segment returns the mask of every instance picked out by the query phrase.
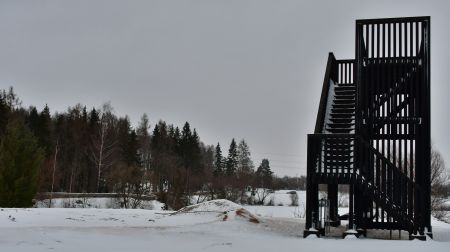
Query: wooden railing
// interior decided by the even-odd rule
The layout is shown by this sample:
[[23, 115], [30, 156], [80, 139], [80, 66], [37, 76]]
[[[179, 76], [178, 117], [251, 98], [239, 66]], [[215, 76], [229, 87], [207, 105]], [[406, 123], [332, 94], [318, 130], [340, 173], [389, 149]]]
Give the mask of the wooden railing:
[[339, 175], [345, 174], [349, 175], [354, 173], [353, 152], [355, 136], [354, 134], [308, 134], [308, 174]]
[[350, 84], [354, 82], [354, 72], [355, 74], [354, 65], [354, 60], [347, 59], [341, 60], [336, 60], [334, 54], [330, 52], [328, 58], [326, 70], [323, 83], [321, 96], [316, 121], [315, 129], [314, 133], [323, 133], [323, 129], [326, 115], [327, 103], [332, 102], [328, 100], [329, 96], [330, 89], [330, 85], [335, 84]]
[[324, 78], [321, 96], [316, 121], [315, 129], [314, 133], [322, 133], [325, 120], [326, 111], [327, 107], [327, 103], [330, 87], [330, 82], [336, 68], [336, 60], [333, 53], [330, 52], [328, 58], [326, 70]]
[[[310, 134], [308, 137], [308, 173], [317, 177], [326, 177], [335, 176], [336, 180], [340, 180], [350, 184], [359, 184], [371, 198], [376, 203], [372, 210], [366, 218], [373, 219], [377, 222], [397, 222], [405, 228], [411, 229], [415, 228], [415, 220], [422, 217], [414, 215], [414, 200], [423, 196], [423, 192], [412, 178], [411, 174], [407, 174], [401, 170], [366, 141], [357, 135], [353, 134]], [[362, 218], [362, 216], [357, 216], [354, 218]]]

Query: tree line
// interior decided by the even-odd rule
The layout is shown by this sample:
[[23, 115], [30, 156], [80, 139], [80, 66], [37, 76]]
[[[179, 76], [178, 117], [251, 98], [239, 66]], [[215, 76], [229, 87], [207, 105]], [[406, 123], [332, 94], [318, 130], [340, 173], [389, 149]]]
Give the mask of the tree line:
[[[203, 144], [198, 133], [187, 121], [182, 128], [160, 120], [152, 128], [148, 117], [145, 113], [136, 127], [132, 127], [128, 116], [120, 117], [115, 114], [111, 104], [106, 103], [100, 108], [88, 108], [80, 104], [70, 107], [64, 112], [51, 114], [50, 109], [47, 105], [39, 112], [35, 106], [24, 108], [12, 87], [0, 93], [0, 206], [29, 206], [36, 192], [59, 192], [98, 193], [111, 192], [133, 197], [154, 193], [158, 199], [172, 209], [178, 209], [196, 200], [224, 198], [239, 202], [251, 202], [252, 198], [248, 192], [255, 192], [255, 188], [270, 188], [292, 186], [292, 178], [276, 178], [271, 170], [268, 159], [263, 159], [256, 169], [251, 157], [250, 148], [244, 139], [237, 142], [233, 138], [229, 146], [227, 156], [223, 156], [220, 142], [215, 146]], [[129, 207], [128, 202], [124, 199], [124, 207]], [[297, 187], [300, 179], [296, 179]]]

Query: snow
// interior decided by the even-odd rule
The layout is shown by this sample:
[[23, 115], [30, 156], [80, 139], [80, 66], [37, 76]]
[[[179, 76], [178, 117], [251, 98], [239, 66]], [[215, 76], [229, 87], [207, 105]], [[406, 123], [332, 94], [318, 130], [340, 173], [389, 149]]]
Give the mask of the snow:
[[193, 205], [189, 206], [186, 207], [179, 210], [178, 213], [195, 212], [227, 212], [236, 210], [242, 208], [242, 206], [230, 201], [223, 199], [219, 199], [217, 200], [213, 200]]
[[[0, 209], [0, 251], [14, 252], [31, 251], [66, 251], [70, 252], [89, 251], [162, 251], [166, 252], [179, 251], [261, 251], [313, 250], [318, 251], [329, 250], [338, 251], [351, 250], [378, 251], [383, 248], [384, 252], [393, 251], [399, 252], [408, 251], [448, 251], [450, 247], [450, 225], [433, 219], [433, 234], [436, 240], [418, 241], [373, 239], [382, 236], [380, 232], [367, 233], [369, 238], [352, 238], [344, 239], [337, 237], [317, 238], [313, 236], [303, 239], [304, 218], [297, 218], [293, 212], [296, 207], [292, 207], [288, 204], [281, 206], [243, 206], [224, 200], [215, 200], [191, 206], [176, 212], [171, 211], [140, 209], [55, 208], [9, 209]], [[278, 201], [288, 203], [289, 196], [285, 196], [285, 192], [275, 192], [274, 194]], [[402, 233], [403, 240], [407, 238], [407, 233]], [[300, 204], [305, 199], [300, 196]], [[339, 233], [346, 230], [343, 226]]]

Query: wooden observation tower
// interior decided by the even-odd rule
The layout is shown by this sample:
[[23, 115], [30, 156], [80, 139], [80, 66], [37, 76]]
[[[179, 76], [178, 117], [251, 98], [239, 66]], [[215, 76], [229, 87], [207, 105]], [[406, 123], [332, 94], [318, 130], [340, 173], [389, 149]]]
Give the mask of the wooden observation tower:
[[[314, 134], [308, 134], [307, 173], [307, 196], [305, 236], [314, 233], [318, 235], [324, 232], [324, 224], [335, 226], [340, 224], [340, 220], [348, 218], [348, 231], [363, 233], [368, 229], [404, 230], [409, 232], [411, 238], [425, 239], [428, 234], [431, 238], [430, 187], [430, 17], [408, 17], [402, 18], [356, 20], [355, 59], [345, 60], [336, 60], [333, 53], [329, 54], [316, 122]], [[349, 185], [349, 208], [347, 217], [338, 215], [338, 184]], [[319, 208], [319, 187], [323, 184], [327, 191], [327, 203], [326, 214], [328, 218], [324, 223], [322, 212]]]

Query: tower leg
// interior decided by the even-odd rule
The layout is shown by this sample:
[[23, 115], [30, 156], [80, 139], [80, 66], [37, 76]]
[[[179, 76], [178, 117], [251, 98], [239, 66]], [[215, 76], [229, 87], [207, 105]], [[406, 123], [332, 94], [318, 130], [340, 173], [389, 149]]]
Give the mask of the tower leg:
[[314, 234], [318, 236], [319, 236], [318, 231], [317, 232], [312, 228], [317, 228], [318, 216], [318, 184], [313, 184], [310, 178], [309, 177], [307, 183], [306, 204], [306, 223], [304, 233], [304, 237], [306, 237], [310, 234]]
[[335, 227], [340, 225], [340, 222], [338, 212], [338, 184], [328, 184], [328, 199], [330, 203], [329, 209], [330, 213], [330, 221], [331, 221], [330, 225]]

